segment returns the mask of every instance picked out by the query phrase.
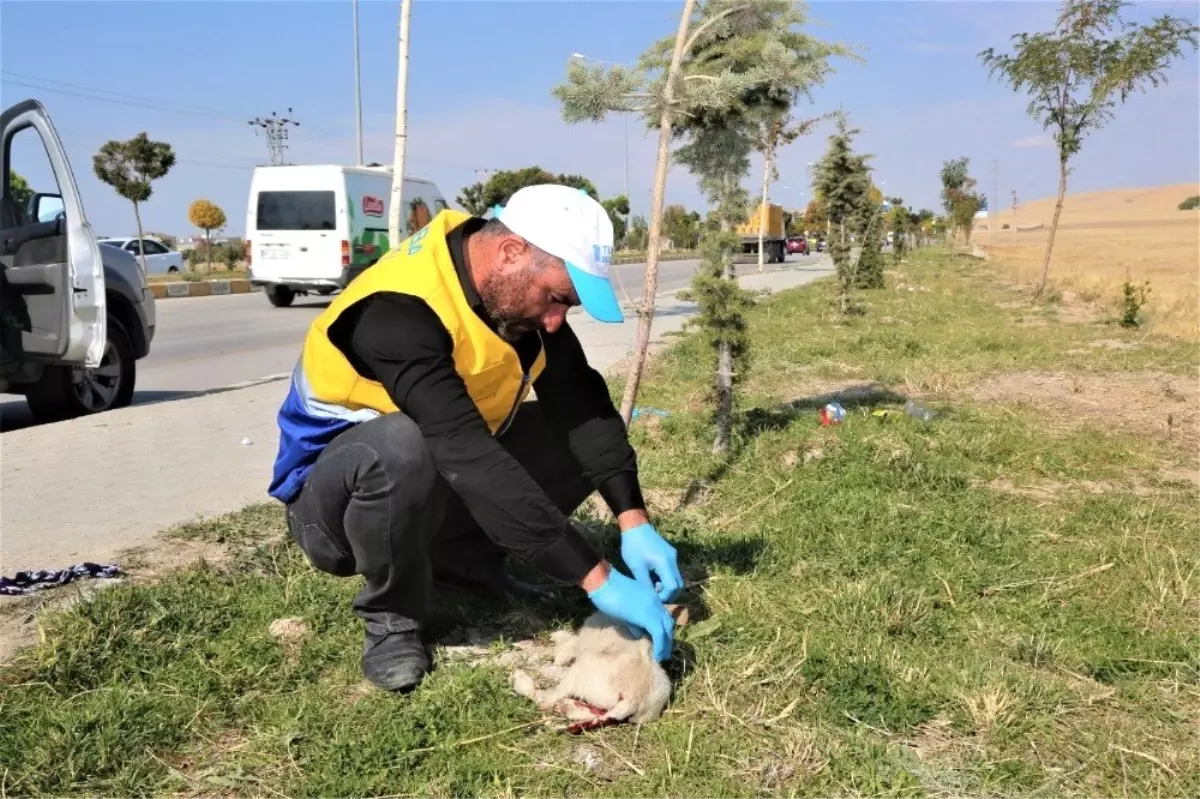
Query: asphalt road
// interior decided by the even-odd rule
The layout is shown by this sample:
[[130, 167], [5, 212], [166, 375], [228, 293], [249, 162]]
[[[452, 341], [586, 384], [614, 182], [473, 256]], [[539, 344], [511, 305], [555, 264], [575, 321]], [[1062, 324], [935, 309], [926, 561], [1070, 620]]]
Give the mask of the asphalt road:
[[[158, 327], [149, 355], [139, 362], [133, 405], [181, 398], [291, 372], [309, 324], [330, 301], [316, 296], [298, 298], [292, 308], [274, 308], [261, 293], [161, 300], [157, 304]], [[33, 424], [23, 397], [0, 393], [0, 431], [16, 430]], [[688, 260], [661, 263], [658, 288], [660, 293], [687, 287], [699, 262]], [[620, 282], [633, 299], [641, 298], [644, 264], [627, 264], [616, 267]], [[790, 256], [786, 265], [767, 265], [767, 272], [820, 260], [816, 257]], [[741, 264], [738, 273], [756, 272], [756, 264]]]

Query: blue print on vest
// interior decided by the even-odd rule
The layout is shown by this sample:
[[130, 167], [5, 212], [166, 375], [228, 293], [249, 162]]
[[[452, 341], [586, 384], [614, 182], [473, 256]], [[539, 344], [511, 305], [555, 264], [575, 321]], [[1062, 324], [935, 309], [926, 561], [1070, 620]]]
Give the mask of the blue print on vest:
[[410, 257], [416, 254], [422, 249], [422, 241], [428, 233], [428, 226], [425, 226], [411, 237], [409, 243], [409, 247], [407, 253]]

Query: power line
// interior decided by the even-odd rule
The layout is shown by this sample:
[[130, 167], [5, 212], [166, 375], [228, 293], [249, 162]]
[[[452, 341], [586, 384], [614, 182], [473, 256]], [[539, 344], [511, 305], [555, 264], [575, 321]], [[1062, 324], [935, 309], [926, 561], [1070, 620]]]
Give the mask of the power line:
[[[214, 109], [190, 105], [103, 89], [62, 81], [48, 79], [32, 75], [3, 70], [3, 74], [18, 78], [94, 93], [106, 94], [121, 98], [166, 106], [173, 106], [188, 112], [209, 115], [235, 121], [241, 121], [236, 118]], [[28, 86], [30, 84], [17, 84]]]
[[[196, 117], [207, 117], [240, 124], [245, 120], [213, 109], [182, 104], [156, 98], [145, 97], [71, 83], [30, 76], [5, 70], [3, 74], [36, 81], [40, 84], [53, 84], [47, 86], [4, 78], [0, 82], [11, 85], [21, 86], [38, 90], [118, 105]], [[312, 135], [303, 138], [341, 138], [338, 134], [309, 127]], [[55, 88], [51, 86], [65, 86], [69, 89]]]

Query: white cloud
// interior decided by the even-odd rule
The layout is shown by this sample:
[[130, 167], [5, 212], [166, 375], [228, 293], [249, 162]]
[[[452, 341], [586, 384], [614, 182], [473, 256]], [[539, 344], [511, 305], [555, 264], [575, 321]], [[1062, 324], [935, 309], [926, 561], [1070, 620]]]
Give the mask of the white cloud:
[[1009, 146], [1015, 148], [1021, 148], [1030, 149], [1051, 147], [1055, 145], [1051, 136], [1047, 134], [1038, 134], [1011, 141]]

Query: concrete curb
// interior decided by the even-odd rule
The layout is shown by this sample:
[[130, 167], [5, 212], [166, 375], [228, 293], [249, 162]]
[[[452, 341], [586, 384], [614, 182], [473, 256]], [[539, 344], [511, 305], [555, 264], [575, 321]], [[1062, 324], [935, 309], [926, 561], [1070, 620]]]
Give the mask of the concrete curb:
[[190, 282], [151, 283], [150, 288], [155, 299], [164, 299], [180, 297], [200, 297], [218, 295], [243, 294], [260, 291], [260, 287], [252, 286], [248, 280], [236, 279], [234, 280], [214, 280]]

